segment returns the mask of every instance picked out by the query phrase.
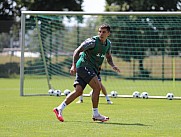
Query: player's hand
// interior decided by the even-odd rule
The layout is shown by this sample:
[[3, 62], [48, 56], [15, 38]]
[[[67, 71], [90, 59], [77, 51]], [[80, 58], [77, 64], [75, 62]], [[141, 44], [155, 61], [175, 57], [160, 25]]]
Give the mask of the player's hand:
[[111, 67], [113, 68], [113, 70], [120, 73], [120, 71], [118, 67], [116, 66]]
[[70, 70], [70, 74], [72, 75], [75, 75], [76, 73], [76, 68], [73, 64]]

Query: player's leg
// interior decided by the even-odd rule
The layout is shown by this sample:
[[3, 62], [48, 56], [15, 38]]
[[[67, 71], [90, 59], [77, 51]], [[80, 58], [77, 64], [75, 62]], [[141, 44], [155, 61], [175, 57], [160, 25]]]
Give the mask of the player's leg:
[[[88, 83], [91, 88], [93, 89], [92, 98], [93, 114], [93, 120], [105, 121], [109, 120], [109, 118], [101, 115], [99, 114], [98, 109], [99, 96], [101, 88], [101, 86], [99, 82], [98, 78], [95, 72], [92, 68], [85, 67], [81, 67], [77, 69], [77, 74], [79, 71], [79, 75], [83, 82]], [[83, 90], [85, 87], [83, 84], [82, 87], [84, 87]]]
[[81, 85], [76, 85], [75, 90], [68, 95], [65, 99], [66, 106], [67, 105], [68, 105], [72, 102], [78, 97], [83, 94], [83, 90]]
[[100, 81], [102, 92], [105, 96], [106, 100], [108, 104], [113, 104], [113, 103], [110, 99], [108, 95], [105, 87], [102, 83], [101, 81]]
[[101, 88], [101, 86], [97, 78], [97, 76], [93, 77], [89, 83], [90, 87], [93, 89], [92, 96], [92, 102], [93, 108], [98, 108], [99, 96]]
[[100, 114], [99, 114], [98, 110], [99, 96], [101, 88], [100, 82], [99, 81], [96, 75], [95, 77], [93, 77], [89, 83], [90, 86], [93, 90], [92, 95], [92, 99], [93, 113], [93, 120], [96, 121], [96, 120], [104, 122], [105, 121], [109, 120], [109, 118]]
[[62, 114], [62, 112], [65, 108], [65, 107], [71, 103], [73, 101], [79, 96], [82, 95], [83, 90], [81, 86], [80, 85], [76, 85], [75, 90], [69, 94], [61, 104], [57, 107], [53, 109], [54, 112], [58, 120], [62, 122], [64, 121]]
[[[71, 103], [73, 101], [79, 96], [83, 94], [83, 91], [87, 84], [78, 74], [79, 73], [76, 73], [76, 78], [74, 82], [74, 87], [75, 87], [74, 91], [69, 94], [65, 99], [58, 107], [54, 108], [54, 110], [53, 110], [56, 115], [59, 121], [60, 120], [62, 123], [64, 120], [62, 116], [62, 112], [65, 108], [65, 107]], [[77, 68], [77, 72], [80, 72], [82, 71], [78, 69]], [[82, 70], [83, 73], [85, 71], [83, 70]], [[84, 74], [85, 73], [81, 74], [84, 75]]]
[[104, 86], [101, 81], [101, 77], [99, 72], [98, 74], [98, 79], [100, 83], [102, 92], [105, 96], [106, 100], [108, 104], [113, 104], [113, 102], [112, 102], [107, 94], [106, 88]]

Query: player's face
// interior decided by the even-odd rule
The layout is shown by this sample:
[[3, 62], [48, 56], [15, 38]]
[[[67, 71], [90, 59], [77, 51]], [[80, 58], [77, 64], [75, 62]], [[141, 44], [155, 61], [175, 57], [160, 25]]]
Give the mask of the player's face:
[[99, 28], [98, 33], [99, 37], [102, 42], [106, 42], [105, 41], [110, 34], [110, 32], [106, 29], [102, 28], [104, 29]]

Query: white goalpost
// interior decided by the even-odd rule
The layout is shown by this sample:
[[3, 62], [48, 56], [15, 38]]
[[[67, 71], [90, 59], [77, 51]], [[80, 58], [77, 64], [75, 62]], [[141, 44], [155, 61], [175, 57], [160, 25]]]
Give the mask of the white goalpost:
[[[176, 99], [180, 99], [181, 95], [180, 91], [181, 89], [181, 16], [181, 12], [106, 12], [98, 13], [76, 12], [44, 11], [22, 11], [21, 18], [21, 53], [20, 76], [20, 96], [29, 95], [48, 95], [48, 89], [57, 89], [63, 91], [66, 89], [73, 90], [73, 84], [75, 77], [69, 74], [69, 70], [71, 66], [73, 52], [84, 40], [97, 34], [98, 26], [104, 23], [110, 24], [111, 28], [111, 35], [109, 38], [112, 43], [112, 53], [115, 64], [120, 68], [121, 72], [120, 74], [113, 71], [108, 64], [104, 61], [101, 72], [102, 83], [104, 84], [109, 95], [111, 91], [117, 91], [119, 97], [132, 97], [132, 93], [136, 91], [143, 92], [148, 92], [150, 98], [165, 98], [167, 93], [173, 93]], [[88, 94], [91, 90], [88, 85], [83, 93]]]

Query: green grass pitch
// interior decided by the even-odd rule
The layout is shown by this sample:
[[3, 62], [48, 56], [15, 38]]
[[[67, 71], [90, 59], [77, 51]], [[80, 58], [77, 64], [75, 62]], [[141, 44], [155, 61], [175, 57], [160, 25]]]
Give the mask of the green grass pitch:
[[61, 123], [57, 120], [53, 112], [53, 108], [61, 103], [65, 96], [58, 97], [50, 96], [25, 96], [23, 97], [19, 96], [19, 79], [0, 79], [0, 137], [181, 137], [181, 100], [152, 99], [144, 99], [122, 98], [111, 98], [114, 103], [113, 105], [108, 105], [106, 102], [104, 97], [100, 97], [100, 101], [99, 108], [100, 113], [110, 117], [110, 120], [104, 123], [92, 121], [92, 112], [91, 101], [90, 97], [84, 97], [84, 104], [76, 104], [75, 101], [66, 108], [63, 113], [65, 122]]

